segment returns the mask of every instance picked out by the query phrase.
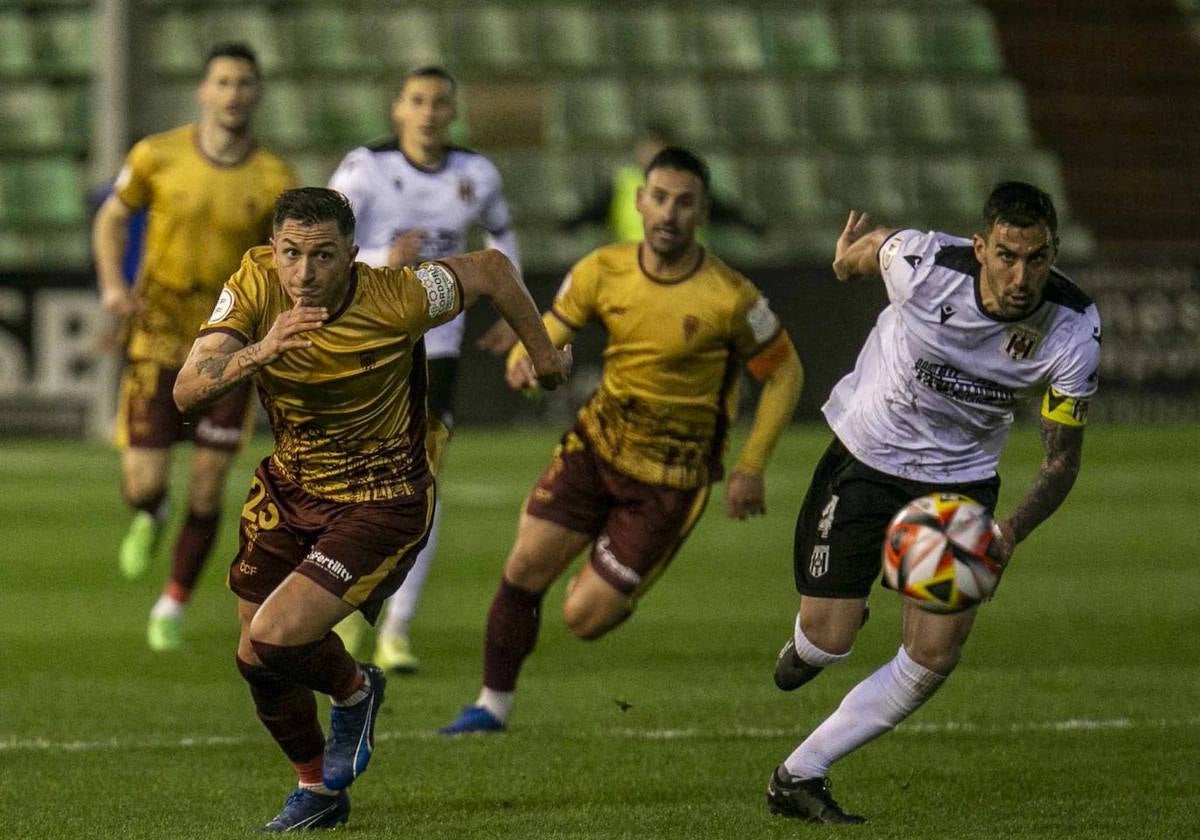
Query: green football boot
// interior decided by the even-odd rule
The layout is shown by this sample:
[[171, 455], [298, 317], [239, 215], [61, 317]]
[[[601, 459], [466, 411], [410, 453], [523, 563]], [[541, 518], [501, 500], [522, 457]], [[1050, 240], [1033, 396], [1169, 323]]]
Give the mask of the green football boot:
[[143, 576], [147, 570], [155, 552], [162, 529], [160, 523], [150, 514], [144, 511], [139, 511], [135, 515], [126, 535], [120, 544], [118, 557], [121, 574], [128, 580], [135, 580]]
[[147, 628], [147, 644], [152, 651], [159, 652], [172, 652], [180, 649], [183, 644], [181, 628], [182, 624], [182, 617], [151, 616]]

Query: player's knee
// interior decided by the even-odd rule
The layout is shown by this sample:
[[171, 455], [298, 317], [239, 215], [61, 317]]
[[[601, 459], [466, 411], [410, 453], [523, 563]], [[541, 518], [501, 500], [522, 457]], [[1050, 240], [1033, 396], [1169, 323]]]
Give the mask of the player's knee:
[[946, 645], [920, 640], [905, 645], [905, 649], [910, 659], [917, 664], [928, 670], [947, 677], [955, 668], [961, 659], [962, 647], [957, 645]]
[[269, 610], [259, 610], [250, 622], [247, 635], [249, 645], [258, 655], [263, 664], [271, 664], [262, 659], [263, 651], [257, 643], [263, 643], [267, 646], [283, 646], [289, 644], [285, 626], [280, 622], [274, 620]]
[[544, 592], [557, 576], [557, 570], [551, 559], [538, 552], [529, 550], [518, 544], [510, 554], [504, 569], [504, 577], [509, 583], [531, 592]]
[[619, 624], [629, 615], [629, 609], [622, 604], [608, 603], [601, 599], [591, 598], [573, 586], [569, 591], [563, 605], [563, 616], [569, 630], [576, 638], [586, 641], [597, 640]]
[[818, 614], [810, 616], [802, 610], [800, 621], [801, 630], [806, 638], [816, 647], [830, 654], [838, 656], [848, 654], [852, 649], [858, 630], [861, 625], [861, 614], [857, 618], [846, 615]]

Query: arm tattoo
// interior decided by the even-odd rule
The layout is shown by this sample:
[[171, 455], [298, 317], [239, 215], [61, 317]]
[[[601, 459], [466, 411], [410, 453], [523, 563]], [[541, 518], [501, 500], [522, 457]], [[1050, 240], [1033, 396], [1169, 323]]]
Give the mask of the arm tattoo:
[[203, 359], [198, 362], [196, 366], [197, 372], [210, 378], [218, 381], [222, 379], [226, 368], [233, 357], [233, 354], [219, 356], [215, 356]]
[[1033, 483], [1009, 519], [1018, 542], [1024, 539], [1062, 504], [1077, 478], [1081, 462], [1083, 429], [1065, 426], [1042, 418], [1041, 423], [1041, 435], [1044, 457]]

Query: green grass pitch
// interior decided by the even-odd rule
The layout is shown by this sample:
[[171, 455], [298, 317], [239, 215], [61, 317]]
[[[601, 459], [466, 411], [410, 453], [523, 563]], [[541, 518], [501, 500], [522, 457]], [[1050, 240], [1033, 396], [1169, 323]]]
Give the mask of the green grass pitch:
[[[743, 524], [723, 518], [720, 489], [690, 541], [630, 622], [598, 643], [576, 642], [561, 621], [562, 581], [548, 594], [540, 645], [524, 672], [509, 735], [446, 741], [430, 734], [477, 694], [484, 616], [512, 537], [519, 502], [549, 454], [556, 432], [462, 430], [452, 445], [442, 486], [446, 509], [440, 550], [413, 633], [422, 671], [391, 682], [372, 768], [353, 788], [349, 836], [436, 838], [710, 838], [854, 836], [878, 838], [1195, 838], [1200, 786], [1200, 588], [1195, 547], [1200, 497], [1200, 428], [1096, 427], [1089, 431], [1081, 480], [1064, 508], [1020, 549], [995, 601], [985, 605], [961, 667], [936, 698], [905, 725], [834, 767], [835, 796], [872, 822], [849, 831], [786, 822], [765, 813], [767, 775], [852, 685], [892, 655], [898, 643], [898, 600], [880, 589], [852, 659], [795, 694], [780, 694], [770, 682], [774, 656], [789, 632], [795, 608], [790, 549], [795, 514], [827, 431], [801, 427], [785, 437], [768, 476], [768, 517]], [[258, 440], [234, 470], [221, 540], [187, 620], [185, 653], [155, 656], [144, 647], [144, 621], [167, 568], [165, 549], [150, 577], [133, 584], [118, 578], [114, 551], [128, 519], [118, 498], [116, 453], [96, 444], [2, 441], [0, 447], [0, 828], [2, 838], [240, 838], [275, 814], [293, 781], [291, 771], [254, 716], [248, 694], [234, 667], [234, 600], [222, 584], [236, 540], [235, 523], [252, 466], [268, 444]], [[1019, 427], [1005, 459], [1002, 511], [1024, 489], [1038, 462], [1037, 431]]]

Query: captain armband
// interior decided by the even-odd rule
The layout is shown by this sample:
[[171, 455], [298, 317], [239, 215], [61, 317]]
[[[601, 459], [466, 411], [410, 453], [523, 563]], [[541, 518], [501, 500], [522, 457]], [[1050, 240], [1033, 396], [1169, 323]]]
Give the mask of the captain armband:
[[780, 331], [778, 335], [757, 353], [746, 361], [746, 368], [756, 381], [763, 381], [772, 375], [795, 352], [787, 332]]
[[1059, 424], [1070, 427], [1080, 428], [1086, 425], [1090, 401], [1088, 397], [1074, 397], [1063, 394], [1051, 387], [1046, 392], [1043, 399], [1041, 411], [1042, 417]]

